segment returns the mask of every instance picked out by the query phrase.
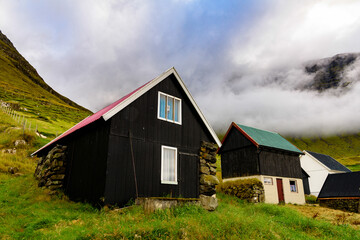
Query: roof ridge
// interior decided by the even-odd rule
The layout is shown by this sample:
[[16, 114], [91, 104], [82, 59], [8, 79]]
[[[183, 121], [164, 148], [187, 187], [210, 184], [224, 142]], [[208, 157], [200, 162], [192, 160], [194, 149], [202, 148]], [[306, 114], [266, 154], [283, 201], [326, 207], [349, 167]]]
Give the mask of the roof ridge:
[[246, 127], [251, 128], [262, 131], [273, 133], [277, 134], [281, 136], [279, 133], [267, 130], [259, 129], [260, 128], [251, 127], [249, 126], [236, 123], [240, 128], [242, 126]]

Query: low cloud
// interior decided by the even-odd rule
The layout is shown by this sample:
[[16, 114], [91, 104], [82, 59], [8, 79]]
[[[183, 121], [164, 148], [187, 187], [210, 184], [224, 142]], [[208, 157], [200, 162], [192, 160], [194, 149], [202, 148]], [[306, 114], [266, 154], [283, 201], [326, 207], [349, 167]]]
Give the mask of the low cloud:
[[322, 93], [303, 90], [303, 86], [312, 81], [312, 76], [305, 73], [303, 64], [308, 61], [328, 57], [345, 52], [359, 52], [360, 30], [360, 3], [356, 1], [306, 1], [298, 2], [277, 0], [269, 2], [259, 1], [228, 1], [219, 3], [204, 1], [157, 1], [153, 2], [133, 1], [40, 1], [22, 5], [16, 1], [1, 1], [0, 16], [0, 28], [38, 71], [48, 84], [65, 96], [94, 111], [98, 110], [171, 67], [175, 66], [210, 123], [219, 131], [224, 131], [232, 121], [285, 134], [326, 134], [360, 130], [360, 89], [359, 82], [360, 62], [355, 63], [344, 72], [344, 81], [352, 82], [350, 91], [335, 95], [333, 91]]

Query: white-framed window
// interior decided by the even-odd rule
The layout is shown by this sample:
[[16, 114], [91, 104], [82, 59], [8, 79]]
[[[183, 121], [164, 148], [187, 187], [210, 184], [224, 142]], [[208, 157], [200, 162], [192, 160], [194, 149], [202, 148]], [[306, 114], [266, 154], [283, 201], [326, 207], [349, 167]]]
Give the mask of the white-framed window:
[[264, 184], [269, 185], [273, 185], [273, 179], [270, 177], [264, 177]]
[[177, 179], [177, 148], [162, 145], [161, 148], [161, 183], [164, 184], [178, 184]]
[[297, 187], [296, 180], [290, 180], [290, 191], [293, 192], [297, 192]]
[[175, 97], [161, 92], [158, 92], [158, 119], [159, 119], [179, 124], [181, 124], [181, 99]]

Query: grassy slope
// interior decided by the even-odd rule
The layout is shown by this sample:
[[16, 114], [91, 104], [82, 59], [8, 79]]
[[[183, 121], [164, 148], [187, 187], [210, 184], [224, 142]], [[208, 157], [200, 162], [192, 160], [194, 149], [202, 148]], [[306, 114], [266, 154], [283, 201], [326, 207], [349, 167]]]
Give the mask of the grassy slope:
[[17, 113], [25, 117], [31, 122], [33, 127], [38, 126], [38, 130], [45, 135], [52, 137], [66, 130], [82, 119], [91, 114], [91, 112], [74, 103], [52, 90], [43, 80], [36, 71], [17, 51], [8, 39], [0, 33], [0, 100], [11, 103], [13, 108], [17, 109]]
[[[360, 238], [360, 232], [347, 225], [336, 226], [326, 221], [315, 220], [304, 216], [286, 206], [263, 204], [254, 205], [241, 202], [234, 198], [219, 194], [219, 208], [214, 212], [208, 212], [196, 206], [181, 207], [171, 210], [160, 211], [149, 215], [144, 214], [142, 208], [136, 206], [123, 210], [99, 210], [87, 204], [68, 201], [65, 197], [59, 196], [50, 197], [47, 190], [38, 188], [33, 175], [37, 160], [27, 156], [43, 141], [32, 132], [23, 132], [10, 117], [0, 112], [0, 127], [5, 130], [0, 132], [0, 143], [2, 148], [12, 148], [14, 140], [25, 138], [30, 144], [17, 149], [17, 154], [0, 153], [0, 235], [2, 239], [91, 239], [146, 238], [167, 238], [212, 239], [225, 238], [248, 239], [351, 239]], [[7, 167], [18, 167], [22, 176], [11, 175], [7, 173]]]
[[284, 206], [265, 204], [249, 204], [239, 201], [235, 198], [219, 194], [219, 208], [214, 212], [208, 212], [196, 206], [189, 206], [181, 207], [170, 210], [159, 211], [153, 214], [146, 215], [140, 207], [136, 206], [122, 210], [98, 210], [86, 204], [70, 202], [59, 197], [50, 198], [44, 190], [38, 188], [32, 176], [27, 175], [19, 177], [7, 177], [0, 180], [0, 201], [3, 205], [0, 209], [0, 234], [2, 238], [61, 239], [104, 239], [137, 238], [142, 237], [147, 239], [162, 238], [215, 239], [223, 238], [250, 239], [360, 239], [360, 232], [347, 225], [336, 226], [321, 220], [316, 220], [302, 216], [297, 211]]
[[356, 133], [358, 134], [344, 135], [346, 134], [326, 137], [322, 137], [304, 138], [306, 137], [298, 138], [294, 138], [288, 137], [287, 139], [299, 148], [303, 150], [307, 150], [325, 154], [329, 155], [348, 167], [351, 171], [360, 171], [360, 133]]

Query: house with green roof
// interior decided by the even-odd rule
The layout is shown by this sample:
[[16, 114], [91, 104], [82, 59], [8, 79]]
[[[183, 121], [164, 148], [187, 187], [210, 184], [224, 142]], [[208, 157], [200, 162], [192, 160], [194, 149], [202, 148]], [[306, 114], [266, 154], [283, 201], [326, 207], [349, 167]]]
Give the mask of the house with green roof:
[[305, 200], [300, 161], [300, 155], [304, 154], [303, 152], [280, 135], [280, 134], [234, 123], [234, 121], [230, 126], [226, 134], [223, 139], [221, 148], [217, 151], [221, 156], [221, 164], [223, 181], [232, 181], [245, 178], [256, 178], [263, 182], [266, 203], [281, 203], [279, 202], [289, 203], [304, 204]]

